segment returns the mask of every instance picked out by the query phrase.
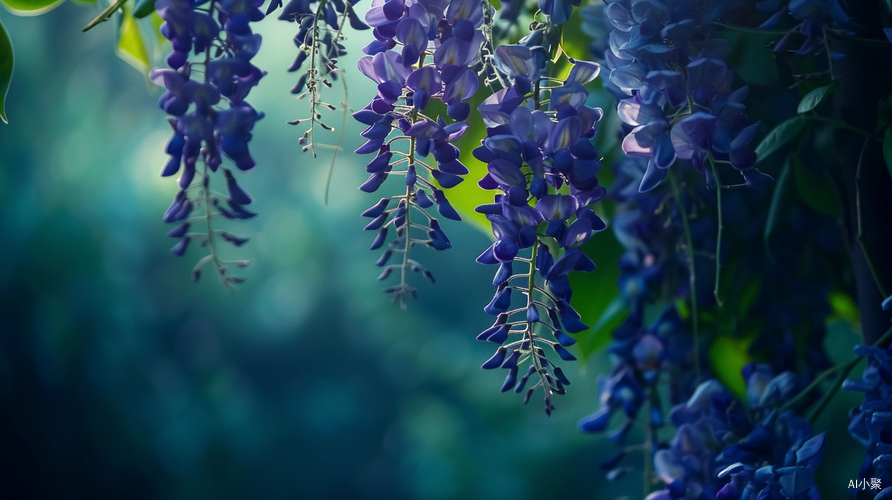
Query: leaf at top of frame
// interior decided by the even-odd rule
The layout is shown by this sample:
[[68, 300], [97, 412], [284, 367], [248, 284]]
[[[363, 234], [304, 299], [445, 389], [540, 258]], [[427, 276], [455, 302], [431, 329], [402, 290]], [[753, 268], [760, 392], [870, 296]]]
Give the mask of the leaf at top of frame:
[[62, 4], [66, 0], [0, 0], [4, 7], [12, 13], [21, 16], [35, 16], [43, 14], [52, 10]]
[[117, 42], [116, 52], [119, 57], [142, 73], [147, 74], [151, 66], [151, 62], [146, 43], [138, 26], [136, 20], [130, 11], [129, 7], [125, 6], [123, 10], [122, 19], [119, 29], [118, 44]]
[[133, 11], [133, 16], [137, 19], [141, 19], [149, 15], [155, 11], [155, 0], [136, 0]]

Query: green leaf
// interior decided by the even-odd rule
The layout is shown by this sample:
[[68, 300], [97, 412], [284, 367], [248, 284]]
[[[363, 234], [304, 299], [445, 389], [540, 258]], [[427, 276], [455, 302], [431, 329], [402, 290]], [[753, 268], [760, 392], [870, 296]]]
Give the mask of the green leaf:
[[781, 214], [786, 213], [790, 202], [789, 189], [791, 178], [791, 168], [788, 159], [785, 163], [775, 184], [774, 190], [763, 235], [763, 242], [769, 257], [774, 260], [770, 245], [770, 241], [771, 237], [775, 232], [780, 222]]
[[136, 0], [134, 8], [133, 14], [136, 19], [141, 19], [149, 15], [155, 11], [155, 0]]
[[610, 326], [619, 326], [618, 320], [623, 312], [626, 312], [628, 308], [625, 300], [621, 295], [617, 295], [606, 307], [596, 322], [591, 327], [592, 331], [599, 332]]
[[500, 0], [490, 0], [489, 2], [496, 10], [500, 10], [502, 6], [502, 4]]
[[[571, 304], [580, 314], [582, 322], [591, 325], [590, 329], [574, 335], [577, 340], [578, 351], [583, 361], [606, 346], [612, 339], [612, 332], [621, 325], [627, 316], [627, 308], [617, 288], [620, 272], [617, 262], [625, 250], [616, 238], [612, 231], [608, 229], [594, 235], [583, 247], [583, 250], [599, 267], [591, 273], [570, 273], [569, 277], [573, 293]], [[607, 203], [607, 199], [599, 203]]]
[[800, 114], [783, 122], [776, 127], [760, 142], [755, 151], [757, 158], [756, 164], [760, 162], [786, 144], [802, 131], [805, 121], [805, 117]]
[[563, 26], [560, 39], [560, 47], [564, 54], [575, 59], [584, 60], [590, 59], [590, 45], [593, 39], [582, 30], [583, 17], [580, 15], [572, 15]]
[[749, 354], [749, 348], [751, 341], [747, 339], [737, 339], [724, 336], [717, 336], [709, 348], [709, 357], [710, 365], [718, 380], [737, 397], [743, 397], [746, 393], [746, 387], [741, 372], [742, 368], [752, 360]]
[[780, 85], [780, 77], [775, 54], [769, 50], [765, 50], [766, 45], [776, 40], [777, 36], [771, 33], [736, 29], [728, 27], [722, 32], [723, 38], [728, 40], [730, 52], [726, 60], [729, 66], [734, 68], [737, 76], [747, 83], [760, 86], [775, 86]]
[[884, 134], [883, 143], [883, 155], [887, 168], [892, 176], [892, 129], [887, 128]]
[[790, 164], [793, 168], [797, 193], [802, 201], [815, 211], [833, 217], [841, 216], [842, 208], [836, 191], [830, 181], [822, 171], [815, 171], [804, 164], [797, 156], [793, 155], [790, 160]]
[[36, 16], [46, 13], [62, 4], [65, 0], [0, 0], [7, 9], [14, 14], [21, 16]]
[[129, 8], [125, 6], [123, 10], [122, 21], [119, 30], [119, 37], [116, 52], [119, 57], [141, 72], [147, 74], [151, 66], [151, 62], [146, 44], [139, 29], [136, 21], [131, 13]]
[[815, 89], [806, 94], [799, 103], [797, 111], [800, 115], [813, 109], [828, 95], [836, 88], [837, 84], [834, 82], [833, 84]]
[[[486, 136], [486, 128], [479, 113], [472, 113], [467, 121], [470, 126], [461, 137], [453, 143], [461, 153], [460, 160], [471, 172], [465, 176], [465, 181], [445, 192], [451, 204], [460, 214], [465, 221], [469, 221], [473, 227], [480, 230], [488, 236], [492, 237], [491, 225], [484, 215], [475, 211], [476, 207], [483, 204], [493, 203], [496, 191], [487, 191], [480, 188], [476, 183], [488, 173], [487, 165], [473, 157], [471, 152], [478, 147]], [[473, 110], [482, 103], [484, 92], [478, 92], [469, 101]], [[429, 116], [436, 116], [436, 109], [432, 109]], [[440, 114], [445, 115], [445, 105]], [[432, 107], [438, 104], [432, 100]], [[480, 87], [484, 86], [481, 81]]]
[[8, 121], [5, 109], [5, 104], [7, 95], [14, 69], [14, 53], [11, 41], [5, 28], [0, 21], [0, 118], [4, 123], [8, 123]]
[[828, 297], [834, 317], [842, 318], [854, 324], [859, 324], [861, 320], [860, 315], [860, 310], [854, 299], [844, 292], [838, 291], [831, 291]]

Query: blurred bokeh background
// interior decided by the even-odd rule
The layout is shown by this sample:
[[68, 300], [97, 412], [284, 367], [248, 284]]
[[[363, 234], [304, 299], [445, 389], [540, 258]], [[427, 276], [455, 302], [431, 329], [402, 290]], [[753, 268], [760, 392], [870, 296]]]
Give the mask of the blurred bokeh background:
[[[491, 270], [472, 262], [489, 241], [486, 234], [460, 223], [445, 226], [454, 246], [449, 252], [425, 252], [424, 262], [439, 279], [435, 286], [419, 281], [420, 297], [403, 313], [380, 289], [371, 238], [358, 214], [378, 198], [358, 191], [367, 159], [353, 154], [359, 129], [351, 123], [333, 175], [330, 203], [322, 204], [328, 164], [325, 151], [316, 162], [299, 150], [299, 131], [284, 122], [303, 116], [307, 108], [288, 94], [295, 77], [285, 72], [294, 55], [293, 26], [270, 19], [260, 24], [265, 43], [254, 63], [269, 73], [248, 100], [267, 116], [257, 124], [251, 148], [258, 165], [239, 180], [254, 197], [258, 217], [228, 227], [252, 242], [239, 249], [225, 248], [230, 257], [256, 259], [235, 293], [228, 293], [209, 269], [196, 285], [189, 272], [202, 253], [194, 245], [183, 259], [171, 255], [162, 216], [177, 188], [174, 179], [159, 177], [170, 129], [156, 103], [160, 90], [114, 55], [115, 33], [110, 24], [82, 34], [80, 30], [99, 10], [67, 3], [42, 18], [22, 18], [0, 12], [17, 52], [16, 69], [7, 107], [10, 123], [0, 130], [0, 498], [488, 498], [613, 498], [621, 494], [640, 495], [640, 476], [608, 484], [596, 463], [613, 448], [603, 436], [581, 435], [575, 421], [596, 409], [596, 375], [610, 370], [604, 355], [565, 368], [574, 383], [552, 417], [546, 417], [538, 395], [524, 408], [518, 395], [498, 393], [503, 376], [477, 368], [492, 352], [473, 337], [491, 321], [481, 310], [491, 297]], [[354, 72], [349, 80], [351, 106], [361, 107], [375, 90]], [[844, 434], [832, 443], [837, 457], [857, 463], [861, 452]], [[857, 396], [843, 394], [823, 425], [845, 425], [845, 406], [857, 403]], [[351, 39], [351, 69], [363, 40]], [[844, 336], [842, 352], [858, 339]]]

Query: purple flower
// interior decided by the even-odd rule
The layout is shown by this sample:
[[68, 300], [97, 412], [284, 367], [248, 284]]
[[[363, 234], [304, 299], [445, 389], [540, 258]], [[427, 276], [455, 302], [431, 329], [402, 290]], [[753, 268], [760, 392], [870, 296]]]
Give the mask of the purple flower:
[[[451, 243], [438, 222], [426, 210], [435, 204], [442, 217], [461, 220], [440, 188], [448, 189], [460, 183], [469, 170], [460, 162], [458, 150], [452, 143], [466, 131], [468, 125], [460, 121], [468, 117], [470, 106], [465, 102], [477, 90], [478, 82], [473, 66], [480, 60], [480, 48], [485, 38], [482, 32], [483, 12], [480, 3], [473, 0], [429, 0], [425, 1], [373, 0], [365, 19], [374, 29], [375, 40], [363, 50], [369, 55], [360, 59], [358, 65], [361, 72], [378, 84], [376, 98], [353, 116], [368, 127], [360, 134], [367, 141], [356, 150], [357, 154], [377, 153], [365, 168], [372, 175], [359, 188], [371, 193], [381, 188], [385, 180], [399, 173], [403, 178], [406, 193], [392, 198], [400, 200], [396, 209], [370, 210], [376, 217], [366, 228], [379, 231], [372, 248], [381, 248], [391, 226], [396, 229], [396, 236], [386, 248], [378, 264], [384, 266], [395, 251], [407, 254], [415, 244], [424, 244], [437, 250], [450, 249]], [[405, 282], [406, 270], [419, 270], [421, 265], [404, 255], [403, 264], [388, 265], [379, 278], [384, 279], [395, 269], [402, 268], [400, 284], [384, 289], [405, 307], [405, 298], [416, 290]], [[448, 123], [441, 117], [431, 118], [421, 113], [428, 109], [431, 99], [441, 99], [447, 106], [447, 115], [458, 122]], [[432, 154], [435, 162], [428, 163], [426, 157]], [[431, 274], [425, 269], [422, 273], [433, 281]], [[396, 151], [401, 154], [395, 163], [393, 158]], [[398, 43], [403, 47], [398, 53], [395, 49]], [[393, 148], [406, 146], [402, 151]]]
[[[527, 375], [516, 380], [516, 364], [511, 364], [504, 387], [513, 387], [516, 381], [519, 393], [531, 375], [539, 379], [526, 393], [525, 402], [537, 387], [544, 388], [546, 412], [553, 410], [553, 396], [564, 392], [568, 382], [547, 358], [539, 345], [547, 345], [564, 361], [576, 359], [565, 347], [576, 341], [564, 332], [577, 333], [587, 328], [569, 302], [571, 291], [568, 275], [571, 271], [593, 271], [594, 263], [578, 249], [596, 231], [605, 227], [588, 206], [605, 195], [596, 178], [600, 165], [599, 156], [590, 141], [601, 112], [585, 105], [588, 93], [584, 86], [597, 76], [598, 65], [578, 61], [564, 85], [550, 90], [552, 115], [538, 108], [527, 97], [544, 61], [545, 48], [514, 45], [496, 48], [497, 67], [515, 83], [487, 98], [479, 108], [487, 128], [487, 136], [473, 153], [478, 160], [487, 163], [487, 173], [477, 184], [484, 189], [500, 190], [493, 203], [476, 207], [489, 220], [496, 241], [477, 258], [478, 263], [500, 265], [493, 283], [498, 288], [492, 302], [484, 310], [490, 313], [511, 316], [524, 313], [523, 319], [514, 319], [519, 328], [498, 330], [500, 342], [509, 341], [512, 335], [519, 337], [510, 344], [521, 361], [536, 357]], [[532, 252], [528, 284], [543, 283], [528, 289], [519, 287], [527, 303], [516, 309], [511, 309], [508, 281], [514, 268], [513, 262], [527, 252]], [[540, 325], [553, 334], [554, 341], [531, 335], [534, 325]], [[477, 338], [491, 339], [492, 326]], [[570, 186], [569, 194], [558, 193], [565, 184]], [[553, 256], [549, 243], [559, 252]]]
[[[155, 68], [150, 73], [151, 81], [166, 88], [159, 101], [159, 107], [174, 117], [170, 119], [174, 132], [165, 149], [170, 157], [161, 172], [161, 176], [169, 176], [181, 171], [180, 190], [163, 217], [164, 222], [183, 221], [197, 205], [204, 207], [204, 215], [192, 216], [209, 220], [217, 215], [232, 219], [243, 219], [256, 215], [241, 207], [252, 202], [251, 198], [238, 184], [231, 170], [224, 169], [229, 198], [210, 191], [210, 177], [222, 163], [224, 154], [241, 170], [251, 169], [256, 164], [247, 149], [254, 123], [264, 117], [243, 100], [264, 74], [250, 62], [259, 49], [261, 37], [252, 33], [250, 23], [264, 17], [256, 0], [226, 0], [212, 4], [212, 13], [196, 12], [193, 2], [177, 0], [163, 0], [155, 6], [164, 23], [160, 31], [172, 42], [173, 51], [168, 58], [170, 69]], [[176, 255], [183, 255], [190, 240], [198, 238], [210, 249], [212, 258], [202, 259], [192, 274], [197, 280], [201, 265], [212, 260], [216, 263], [218, 275], [226, 286], [241, 282], [241, 278], [231, 276], [216, 255], [215, 237], [239, 247], [248, 240], [227, 232], [208, 229], [207, 234], [186, 233], [188, 222], [169, 232], [168, 236], [182, 238], [170, 251]], [[203, 81], [193, 80], [189, 52], [207, 55]], [[206, 168], [199, 172], [197, 165], [200, 159]], [[198, 174], [199, 182], [192, 184]]]

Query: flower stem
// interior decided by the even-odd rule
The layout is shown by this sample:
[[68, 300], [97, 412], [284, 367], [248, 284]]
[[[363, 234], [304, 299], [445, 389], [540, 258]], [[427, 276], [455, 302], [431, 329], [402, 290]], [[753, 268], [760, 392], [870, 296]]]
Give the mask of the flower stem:
[[804, 115], [806, 119], [826, 123], [834, 126], [843, 129], [865, 136], [870, 137], [870, 133], [860, 128], [853, 126], [841, 121], [828, 118], [815, 114]]
[[651, 477], [653, 474], [652, 468], [653, 454], [654, 430], [650, 422], [650, 418], [652, 402], [653, 388], [648, 389], [648, 396], [645, 403], [645, 442], [643, 446], [644, 463], [643, 464], [643, 498], [647, 497], [651, 492]]
[[[232, 291], [233, 287], [226, 278], [225, 267], [220, 260], [216, 248], [215, 233], [212, 227], [211, 198], [209, 168], [206, 162], [204, 162], [203, 171], [203, 201], [206, 217], [207, 238], [206, 240], [210, 255], [214, 263], [217, 274], [221, 281], [228, 290]], [[207, 68], [211, 57], [210, 48], [205, 49], [205, 58], [204, 62], [205, 68]], [[211, 0], [208, 7], [209, 12], [213, 13], [215, 4], [215, 0]], [[205, 83], [209, 83], [209, 76], [206, 71], [204, 77]]]
[[829, 73], [830, 73], [831, 80], [835, 81], [836, 79], [834, 72], [833, 63], [832, 53], [829, 42], [828, 31], [826, 25], [822, 25], [823, 43], [825, 49], [827, 60]]
[[855, 188], [856, 208], [857, 232], [856, 238], [865, 259], [865, 261], [882, 297], [889, 296], [880, 278], [867, 247], [863, 229], [862, 217], [861, 186], [861, 168], [864, 157], [873, 135], [869, 135], [865, 139], [859, 154], [858, 162], [856, 170]]
[[204, 184], [203, 197], [204, 208], [207, 216], [206, 218], [207, 235], [206, 239], [208, 248], [216, 269], [218, 275], [224, 285], [228, 290], [232, 291], [232, 286], [226, 278], [225, 272], [225, 268], [220, 261], [217, 253], [214, 232], [211, 225], [210, 196], [210, 191], [209, 186], [210, 182], [210, 178], [207, 165], [205, 162], [203, 172], [203, 180]]
[[[330, 189], [333, 172], [339, 152], [342, 148], [341, 146], [343, 143], [345, 136], [349, 106], [348, 103], [348, 90], [345, 73], [343, 69], [340, 69], [344, 95], [342, 123], [341, 126], [337, 145], [333, 149], [332, 157], [327, 174], [325, 191], [324, 196], [324, 204], [327, 205], [328, 203]], [[349, 1], [347, 4], [349, 9]]]
[[689, 282], [691, 301], [691, 321], [693, 334], [694, 348], [695, 373], [697, 382], [701, 381], [701, 372], [699, 336], [699, 324], [698, 303], [696, 289], [696, 274], [694, 262], [694, 251], [690, 224], [685, 206], [681, 198], [680, 188], [673, 172], [669, 170], [668, 175], [683, 224], [686, 238], [686, 258], [688, 266], [689, 276]]
[[[411, 233], [410, 211], [410, 206], [412, 194], [411, 186], [407, 186], [404, 198], [405, 204], [405, 217], [404, 234], [405, 242], [403, 254], [403, 263], [401, 269], [401, 285], [404, 291], [408, 287], [407, 282], [407, 274], [410, 248], [411, 244], [410, 231]], [[415, 151], [416, 147], [416, 141], [414, 137], [410, 139], [410, 143], [408, 161], [408, 169], [414, 168]], [[406, 309], [405, 295], [403, 291], [400, 296], [400, 306], [402, 310]]]
[[[526, 333], [530, 343], [531, 359], [536, 371], [539, 376], [547, 402], [551, 400], [552, 390], [545, 377], [545, 371], [542, 366], [538, 356], [536, 353], [535, 336], [533, 329], [533, 323], [526, 322]], [[538, 248], [538, 243], [533, 245], [530, 260], [530, 268], [526, 293], [527, 297], [527, 309], [533, 305], [533, 295], [535, 288], [536, 263]]]
[[721, 248], [723, 228], [722, 201], [722, 193], [721, 184], [715, 162], [711, 154], [708, 154], [708, 158], [711, 168], [716, 186], [717, 204], [717, 211], [718, 225], [715, 258], [716, 266], [716, 271], [714, 291], [716, 302], [719, 307], [723, 306], [719, 293], [720, 285], [721, 255]]

